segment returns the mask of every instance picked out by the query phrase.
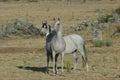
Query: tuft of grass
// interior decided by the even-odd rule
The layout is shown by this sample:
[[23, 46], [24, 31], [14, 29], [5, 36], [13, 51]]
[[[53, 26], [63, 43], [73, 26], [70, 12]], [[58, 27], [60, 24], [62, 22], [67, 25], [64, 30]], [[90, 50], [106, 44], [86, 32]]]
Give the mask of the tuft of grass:
[[93, 41], [93, 44], [95, 47], [99, 47], [106, 46], [108, 47], [112, 45], [112, 40], [109, 39], [104, 41], [103, 40], [99, 40]]
[[13, 0], [16, 1], [21, 1], [19, 0]]
[[112, 44], [112, 40], [106, 40], [105, 43], [106, 46], [111, 46]]
[[104, 46], [104, 41], [102, 40], [95, 40], [97, 41], [93, 41], [93, 45], [96, 47], [100, 47]]
[[38, 2], [38, 0], [28, 0], [28, 2]]
[[1, 0], [0, 2], [8, 2], [10, 0]]
[[118, 14], [120, 14], [120, 7], [119, 7], [114, 11]]
[[103, 67], [105, 67], [106, 61], [107, 60], [105, 56], [103, 56]]
[[106, 77], [108, 74], [107, 72], [103, 72], [102, 75]]
[[91, 67], [94, 72], [96, 65], [94, 63]]
[[65, 66], [67, 70], [67, 72], [71, 72], [72, 63], [69, 61], [65, 61]]
[[115, 64], [115, 68], [118, 69], [119, 69], [119, 64], [118, 66], [119, 62], [119, 58], [117, 56], [113, 56], [113, 59]]
[[117, 56], [114, 56], [113, 58], [115, 63], [117, 64], [119, 61]]

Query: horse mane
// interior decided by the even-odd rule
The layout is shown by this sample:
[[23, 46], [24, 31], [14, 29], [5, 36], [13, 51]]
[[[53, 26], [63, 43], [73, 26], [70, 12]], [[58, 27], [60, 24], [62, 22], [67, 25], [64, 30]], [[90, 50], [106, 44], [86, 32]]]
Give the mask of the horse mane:
[[51, 25], [47, 25], [49, 26], [49, 31], [51, 34], [52, 29], [51, 31]]

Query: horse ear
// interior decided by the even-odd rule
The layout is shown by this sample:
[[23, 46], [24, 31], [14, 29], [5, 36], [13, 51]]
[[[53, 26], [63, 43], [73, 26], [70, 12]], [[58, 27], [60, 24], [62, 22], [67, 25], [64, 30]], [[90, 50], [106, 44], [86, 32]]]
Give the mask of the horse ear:
[[44, 22], [45, 21], [42, 21], [42, 25]]
[[53, 18], [53, 22], [54, 21], [57, 19]]
[[46, 23], [47, 25], [47, 21], [45, 19], [43, 22], [42, 20], [42, 24]]
[[53, 18], [53, 21], [57, 21], [56, 20], [60, 21], [60, 20], [59, 16], [57, 19]]
[[58, 21], [60, 21], [60, 18], [58, 16]]

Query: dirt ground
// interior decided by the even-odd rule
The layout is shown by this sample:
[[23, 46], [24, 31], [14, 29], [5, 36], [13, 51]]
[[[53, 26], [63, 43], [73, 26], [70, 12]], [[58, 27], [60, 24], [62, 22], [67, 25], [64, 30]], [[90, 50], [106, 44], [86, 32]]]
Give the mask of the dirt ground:
[[[59, 74], [55, 76], [51, 76], [52, 72], [52, 61], [50, 64], [50, 74], [46, 74], [45, 71], [46, 64], [45, 45], [45, 37], [36, 36], [28, 37], [16, 37], [0, 39], [0, 80], [74, 80], [119, 80], [120, 78], [120, 58], [119, 60], [120, 52], [120, 36], [114, 36], [111, 38], [113, 42], [112, 46], [106, 47], [107, 46], [99, 47], [94, 47], [90, 40], [91, 40], [91, 33], [87, 32], [76, 32], [70, 29], [70, 26], [74, 26], [79, 23], [85, 21], [95, 21], [98, 16], [111, 13], [112, 11], [118, 7], [119, 7], [120, 1], [118, 0], [110, 0], [112, 1], [106, 0], [100, 0], [102, 1], [98, 1], [92, 2], [94, 1], [89, 1], [84, 4], [77, 2], [70, 3], [62, 2], [56, 3], [58, 2], [46, 2], [48, 1], [42, 2], [33, 3], [19, 2], [5, 2], [7, 3], [0, 2], [0, 24], [2, 24], [8, 22], [14, 22], [14, 20], [18, 17], [23, 17], [25, 18], [34, 24], [40, 29], [41, 25], [40, 27], [42, 20], [46, 20], [51, 24], [53, 24], [53, 18], [60, 17], [63, 25], [64, 25], [64, 35], [73, 33], [80, 34], [84, 38], [86, 42], [86, 46], [87, 54], [89, 62], [90, 69], [88, 73], [86, 70], [82, 65], [82, 59], [80, 54], [78, 54], [78, 61], [77, 70], [70, 70], [70, 72], [68, 72], [65, 68], [64, 71], [64, 76], [60, 76], [61, 70], [60, 68], [59, 68], [58, 73]], [[72, 54], [68, 54], [70, 55], [65, 55], [65, 60], [63, 61], [70, 61], [72, 67], [72, 63], [74, 60]], [[61, 59], [59, 56], [58, 61], [58, 67], [60, 67], [61, 67]], [[104, 12], [96, 12], [97, 9], [104, 9]]]

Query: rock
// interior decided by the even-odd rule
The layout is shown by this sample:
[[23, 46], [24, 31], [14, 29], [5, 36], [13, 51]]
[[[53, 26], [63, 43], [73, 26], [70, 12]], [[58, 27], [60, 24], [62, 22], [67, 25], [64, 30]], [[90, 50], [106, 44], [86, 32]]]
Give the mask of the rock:
[[26, 20], [22, 18], [17, 18], [19, 19], [15, 19], [17, 20], [13, 23], [7, 23], [2, 25], [2, 29], [0, 33], [0, 37], [10, 36], [14, 36], [25, 35], [40, 35], [40, 30], [37, 28], [31, 23], [30, 23]]
[[94, 23], [96, 24], [92, 27], [92, 41], [102, 40], [102, 32], [98, 23]]

